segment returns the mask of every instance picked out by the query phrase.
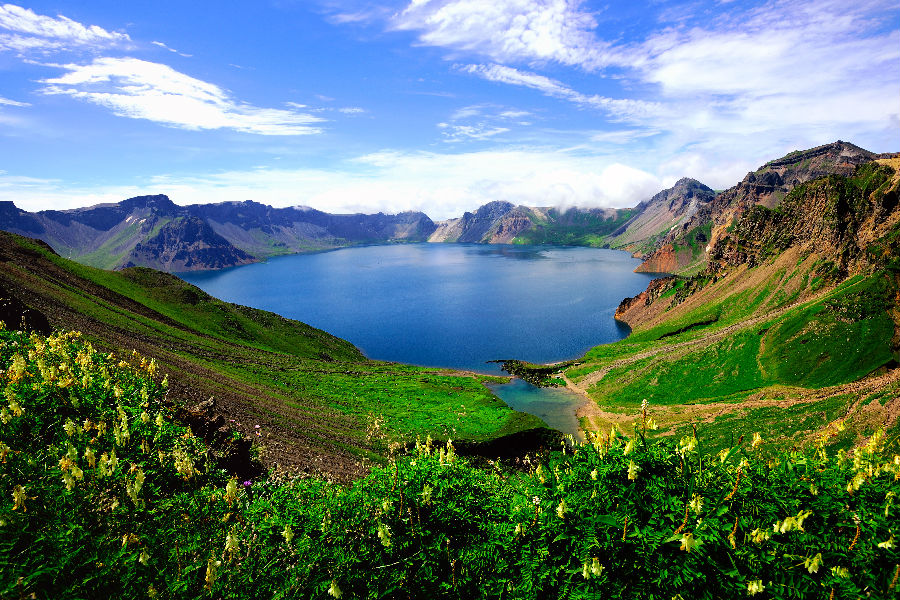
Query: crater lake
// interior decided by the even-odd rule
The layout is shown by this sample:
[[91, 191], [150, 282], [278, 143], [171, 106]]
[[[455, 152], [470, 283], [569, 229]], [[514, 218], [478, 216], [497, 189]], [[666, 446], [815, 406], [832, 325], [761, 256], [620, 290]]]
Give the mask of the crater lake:
[[[222, 270], [179, 274], [184, 280], [223, 300], [266, 310], [310, 324], [352, 342], [372, 359], [500, 374], [499, 366], [488, 361], [512, 358], [541, 363], [576, 358], [595, 345], [617, 341], [629, 333], [628, 327], [612, 318], [620, 300], [643, 291], [656, 275], [632, 272], [640, 261], [621, 251], [574, 247], [419, 243], [345, 248], [333, 251], [277, 257], [264, 262]], [[552, 426], [567, 432], [578, 431], [572, 408], [584, 400], [559, 393], [542, 393], [522, 383], [491, 388], [512, 407], [539, 416]]]

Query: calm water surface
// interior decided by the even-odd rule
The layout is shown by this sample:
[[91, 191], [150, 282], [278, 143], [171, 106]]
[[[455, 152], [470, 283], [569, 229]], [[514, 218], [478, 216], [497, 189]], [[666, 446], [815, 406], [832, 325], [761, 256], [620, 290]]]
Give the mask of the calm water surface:
[[[612, 318], [619, 301], [643, 291], [653, 275], [632, 273], [639, 261], [622, 252], [603, 249], [452, 244], [410, 244], [351, 248], [328, 252], [280, 257], [265, 262], [219, 271], [181, 274], [185, 280], [224, 300], [267, 310], [308, 323], [352, 342], [371, 358], [429, 366], [451, 367], [489, 373], [498, 371], [498, 367], [485, 361], [514, 358], [535, 362], [551, 362], [577, 357], [593, 346], [622, 339], [629, 330]], [[494, 390], [503, 398], [506, 385]], [[522, 395], [522, 383], [517, 383], [516, 394]]]

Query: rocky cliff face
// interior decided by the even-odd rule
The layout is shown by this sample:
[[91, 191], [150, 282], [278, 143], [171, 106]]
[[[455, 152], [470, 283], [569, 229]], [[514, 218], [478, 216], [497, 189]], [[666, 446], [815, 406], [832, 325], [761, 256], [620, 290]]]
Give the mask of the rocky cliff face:
[[516, 207], [512, 203], [501, 201], [494, 201], [481, 206], [475, 213], [467, 212], [461, 217], [444, 221], [438, 223], [436, 229], [429, 237], [428, 242], [489, 243], [490, 236], [487, 235], [490, 230], [496, 230], [498, 222]]
[[[695, 179], [682, 178], [671, 188], [661, 191], [648, 200], [642, 202], [634, 209], [635, 215], [612, 234], [609, 240], [609, 246], [626, 249], [639, 256], [646, 252], [653, 251], [659, 239], [687, 223], [700, 210], [707, 207], [715, 197], [715, 191]], [[656, 262], [661, 265], [668, 263], [660, 258]]]
[[195, 270], [217, 269], [256, 262], [254, 257], [235, 247], [224, 238], [214, 232], [206, 222], [196, 217], [181, 217], [164, 225], [155, 236], [135, 246], [125, 267], [138, 266], [160, 266], [167, 272], [181, 272]]
[[[747, 174], [741, 182], [704, 203], [698, 204], [697, 209], [691, 217], [670, 231], [658, 241], [658, 250], [649, 254], [647, 260], [663, 263], [667, 260], [655, 255], [673, 252], [683, 255], [688, 241], [697, 242], [691, 234], [694, 230], [706, 227], [710, 229], [709, 248], [737, 220], [750, 208], [758, 205], [769, 208], [776, 208], [788, 193], [798, 185], [829, 174], [850, 175], [858, 165], [872, 161], [877, 155], [852, 144], [840, 141], [803, 151], [795, 151], [781, 158], [768, 162], [755, 171]], [[706, 262], [705, 253], [697, 255], [691, 262]]]
[[889, 238], [883, 243], [873, 245], [873, 241], [885, 237], [900, 221], [900, 214], [896, 209], [898, 205], [898, 182], [893, 169], [889, 166], [871, 162], [859, 167], [851, 177], [831, 175], [797, 185], [774, 210], [759, 204], [745, 211], [730, 229], [711, 244], [707, 272], [714, 273], [739, 265], [755, 266], [770, 256], [793, 246], [799, 246], [828, 258], [833, 276], [844, 277], [851, 271], [870, 265], [883, 266], [887, 263], [883, 254], [893, 255], [898, 243]]

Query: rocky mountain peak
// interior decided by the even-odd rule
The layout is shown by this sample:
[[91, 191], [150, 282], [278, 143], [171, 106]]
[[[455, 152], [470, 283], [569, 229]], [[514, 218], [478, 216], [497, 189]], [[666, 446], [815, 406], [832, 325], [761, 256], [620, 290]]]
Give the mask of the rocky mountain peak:
[[165, 215], [171, 215], [179, 212], [180, 207], [170, 200], [169, 197], [163, 194], [147, 195], [133, 197], [122, 201], [117, 205], [122, 209], [129, 212], [135, 209], [139, 209], [143, 208], [150, 209]]

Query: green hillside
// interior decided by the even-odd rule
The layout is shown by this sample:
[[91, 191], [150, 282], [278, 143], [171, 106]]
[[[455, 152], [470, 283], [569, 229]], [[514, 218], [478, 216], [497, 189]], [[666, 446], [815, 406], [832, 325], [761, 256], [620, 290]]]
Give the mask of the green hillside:
[[796, 187], [776, 210], [759, 207], [746, 213], [709, 253], [711, 265], [694, 277], [675, 277], [654, 283], [649, 293], [623, 304], [617, 316], [634, 327], [631, 336], [619, 342], [594, 348], [575, 364], [559, 370], [555, 377], [592, 401], [581, 413], [583, 427], [596, 430], [627, 421], [645, 399], [658, 408], [656, 417], [666, 435], [681, 435], [698, 426], [713, 447], [724, 448], [762, 428], [781, 439], [782, 444], [802, 443], [837, 421], [850, 426], [839, 436], [845, 448], [864, 440], [882, 425], [888, 428], [890, 440], [900, 435], [900, 370], [895, 368], [900, 357], [900, 278], [896, 267], [900, 249], [900, 217], [895, 209], [900, 181], [891, 167], [868, 163], [849, 178], [834, 175]]
[[79, 329], [94, 345], [128, 355], [133, 350], [157, 360], [162, 371], [169, 373], [170, 399], [188, 408], [213, 398], [214, 413], [223, 416], [230, 428], [259, 442], [264, 463], [329, 474], [341, 478], [357, 476], [363, 470], [362, 459], [381, 457], [389, 443], [407, 444], [418, 435], [476, 443], [544, 426], [537, 418], [511, 410], [475, 377], [463, 374], [367, 360], [354, 346], [327, 333], [271, 313], [222, 302], [173, 276], [141, 267], [115, 272], [100, 270], [63, 259], [45, 247], [12, 234], [0, 233], [0, 295], [12, 296], [45, 315], [54, 327]]
[[97, 351], [74, 331], [46, 337], [0, 330], [0, 381], [5, 397], [0, 423], [0, 597], [63, 600], [81, 598], [524, 598], [714, 598], [897, 597], [897, 496], [900, 491], [900, 456], [885, 456], [884, 438], [877, 435], [851, 457], [829, 447], [827, 435], [809, 452], [780, 453], [761, 435], [711, 457], [703, 437], [686, 436], [677, 443], [654, 443], [645, 438], [655, 408], [632, 414], [636, 427], [590, 438], [590, 443], [565, 446], [551, 456], [533, 457], [515, 470], [474, 467], [447, 445], [420, 439], [407, 457], [395, 458], [349, 486], [319, 478], [297, 479], [262, 476], [241, 480], [211, 463], [203, 442], [175, 420], [156, 362], [136, 355], [124, 359]]

